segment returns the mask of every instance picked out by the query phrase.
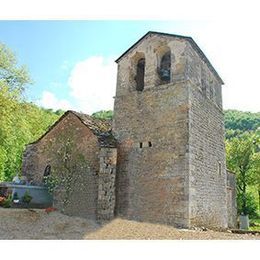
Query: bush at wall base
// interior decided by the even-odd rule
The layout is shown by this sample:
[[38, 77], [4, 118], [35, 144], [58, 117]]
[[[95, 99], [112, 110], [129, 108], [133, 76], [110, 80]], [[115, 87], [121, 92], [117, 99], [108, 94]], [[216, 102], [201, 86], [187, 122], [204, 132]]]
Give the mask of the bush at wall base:
[[31, 202], [32, 198], [32, 196], [31, 196], [29, 191], [27, 190], [24, 194], [22, 198], [22, 202], [27, 203], [25, 204], [29, 204]]
[[1, 206], [4, 208], [10, 208], [11, 207], [12, 197], [10, 194], [8, 197], [1, 200]]

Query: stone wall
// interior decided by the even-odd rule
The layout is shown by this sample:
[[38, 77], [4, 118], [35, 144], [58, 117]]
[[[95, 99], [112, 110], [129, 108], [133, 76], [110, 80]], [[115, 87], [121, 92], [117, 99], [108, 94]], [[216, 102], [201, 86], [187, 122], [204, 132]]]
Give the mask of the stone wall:
[[114, 217], [115, 203], [115, 182], [116, 174], [117, 152], [117, 148], [101, 148], [99, 157], [100, 159], [100, 168], [98, 176], [98, 190], [97, 213], [97, 219], [102, 221], [105, 220], [110, 220]]
[[226, 169], [224, 139], [224, 123], [222, 107], [221, 82], [213, 74], [205, 63], [192, 48], [188, 43], [185, 50], [185, 55], [187, 58], [186, 77], [189, 81], [189, 102], [190, 106], [189, 115], [189, 155], [190, 175], [189, 180], [190, 186], [189, 190], [190, 212], [190, 225], [200, 225], [227, 228], [227, 211], [226, 188]]
[[[160, 38], [152, 36], [142, 42], [119, 62], [117, 89], [114, 107], [114, 133], [118, 143], [118, 162], [116, 184], [117, 191], [116, 202], [116, 211], [118, 215], [128, 218], [143, 221], [158, 222], [180, 226], [188, 226], [188, 156], [187, 152], [188, 134], [188, 88], [183, 82], [185, 67], [185, 60], [183, 54], [185, 47], [185, 42], [179, 39], [172, 41], [164, 37]], [[158, 57], [162, 54], [161, 50], [165, 47], [172, 47], [172, 82], [158, 85], [157, 67]], [[142, 92], [136, 91], [134, 83], [131, 79], [134, 68], [129, 66], [134, 66], [133, 60], [140, 53], [144, 53], [146, 61], [145, 80], [145, 86]]]
[[236, 178], [235, 173], [231, 172], [232, 171], [227, 170], [227, 201], [228, 219], [228, 227], [231, 228], [237, 228], [237, 212], [236, 193]]
[[65, 117], [41, 139], [37, 142], [28, 146], [24, 154], [22, 173], [35, 183], [42, 183], [44, 171], [47, 165], [51, 165], [51, 175], [56, 176], [60, 179], [59, 184], [56, 189], [54, 196], [54, 206], [61, 210], [66, 214], [79, 216], [89, 218], [96, 218], [96, 212], [98, 192], [98, 187], [99, 157], [99, 146], [97, 138], [74, 114], [70, 113]]
[[[212, 71], [210, 67], [193, 48], [190, 43], [182, 38], [150, 34], [138, 43], [119, 60], [118, 65], [117, 87], [114, 108], [114, 133], [118, 141], [118, 172], [116, 180], [117, 193], [116, 213], [129, 218], [144, 221], [159, 222], [181, 226], [204, 225], [204, 226], [227, 227], [226, 173], [224, 139], [224, 126], [222, 110], [221, 81]], [[159, 81], [157, 70], [162, 54], [170, 49], [171, 53], [171, 70], [170, 83], [164, 84]], [[145, 58], [145, 64], [144, 91], [137, 91], [135, 81], [136, 63], [139, 58]]]
[[[25, 150], [23, 154], [22, 169], [22, 175], [26, 176], [29, 182], [33, 181], [36, 184], [40, 182], [36, 181], [34, 177], [35, 173], [38, 174], [39, 169], [38, 168], [38, 160], [39, 162], [38, 153], [38, 146], [35, 144], [30, 144], [28, 145], [27, 145]], [[39, 176], [39, 179], [41, 179], [40, 183], [42, 182], [43, 172], [40, 178]]]
[[[185, 99], [187, 88], [182, 84], [176, 84], [164, 88], [146, 91], [145, 89], [142, 93], [133, 93], [127, 97], [123, 97], [124, 101], [120, 98], [115, 98], [115, 129], [118, 140], [118, 154], [117, 195], [117, 213], [128, 218], [144, 221], [157, 222], [187, 226], [188, 195], [187, 197], [187, 177], [188, 170], [186, 148], [188, 137], [187, 127], [188, 109]], [[174, 95], [175, 98], [170, 98]]]
[[185, 49], [186, 64], [185, 71], [185, 78], [189, 80], [192, 84], [198, 88], [198, 91], [202, 92], [204, 96], [211, 100], [211, 104], [216, 106], [222, 111], [222, 85], [223, 83], [219, 81], [208, 67], [208, 66], [199, 56], [197, 52], [196, 53], [189, 43], [187, 43]]
[[211, 100], [204, 96], [202, 92], [198, 90], [198, 87], [191, 84], [189, 94], [191, 107], [189, 113], [189, 141], [190, 181], [189, 197], [190, 203], [190, 215], [191, 225], [218, 227], [227, 228], [226, 176], [225, 150], [224, 143], [224, 129], [223, 114], [221, 110], [213, 104]]

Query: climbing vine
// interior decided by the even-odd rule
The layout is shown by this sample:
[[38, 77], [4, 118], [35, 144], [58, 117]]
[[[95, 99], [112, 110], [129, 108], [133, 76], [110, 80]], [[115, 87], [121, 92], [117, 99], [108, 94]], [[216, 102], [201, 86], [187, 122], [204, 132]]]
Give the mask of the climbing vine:
[[87, 161], [82, 153], [78, 148], [73, 137], [77, 134], [75, 132], [72, 128], [72, 130], [62, 131], [59, 136], [57, 136], [55, 141], [51, 142], [50, 143], [47, 148], [47, 154], [53, 154], [53, 158], [50, 164], [52, 164], [51, 173], [50, 175], [44, 177], [46, 185], [51, 193], [60, 198], [58, 203], [62, 203], [62, 209], [64, 210], [70, 203], [70, 199], [74, 190], [77, 189], [77, 191], [84, 189], [82, 177], [86, 175], [86, 172], [90, 170], [90, 168]]

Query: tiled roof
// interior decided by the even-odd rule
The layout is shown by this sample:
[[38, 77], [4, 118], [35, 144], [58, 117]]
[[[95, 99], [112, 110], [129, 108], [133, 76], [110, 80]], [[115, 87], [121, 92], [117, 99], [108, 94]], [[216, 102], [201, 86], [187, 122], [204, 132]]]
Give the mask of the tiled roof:
[[116, 140], [112, 134], [112, 122], [111, 120], [97, 119], [90, 116], [86, 114], [80, 113], [73, 111], [66, 111], [72, 113], [78, 117], [82, 123], [88, 127], [98, 138], [99, 144], [103, 147], [115, 147], [116, 145]]

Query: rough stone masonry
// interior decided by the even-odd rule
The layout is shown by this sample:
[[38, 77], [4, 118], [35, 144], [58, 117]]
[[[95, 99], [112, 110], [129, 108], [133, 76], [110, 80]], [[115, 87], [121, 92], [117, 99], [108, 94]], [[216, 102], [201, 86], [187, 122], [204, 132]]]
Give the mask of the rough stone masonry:
[[226, 228], [228, 224], [227, 207], [227, 178], [225, 158], [224, 131], [221, 90], [223, 82], [204, 54], [193, 40], [189, 37], [153, 32], [149, 32], [122, 55], [117, 59], [118, 67], [117, 86], [114, 107], [114, 120], [113, 129], [114, 135], [117, 140], [118, 157], [116, 187], [116, 214], [129, 218], [142, 221], [157, 222], [184, 227], [189, 227], [194, 225]]

